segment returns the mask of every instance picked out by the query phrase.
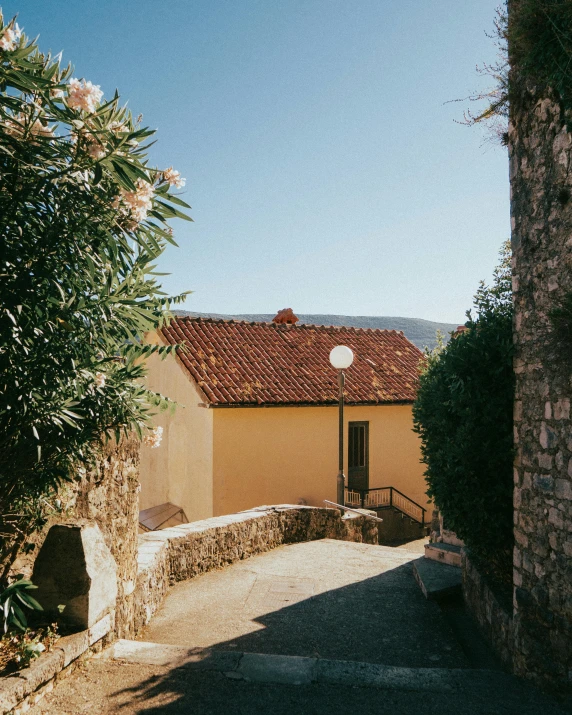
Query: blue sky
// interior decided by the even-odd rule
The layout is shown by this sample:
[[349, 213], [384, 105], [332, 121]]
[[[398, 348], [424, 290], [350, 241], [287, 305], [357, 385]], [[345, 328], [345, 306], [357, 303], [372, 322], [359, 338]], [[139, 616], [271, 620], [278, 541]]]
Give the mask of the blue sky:
[[117, 88], [146, 125], [159, 129], [151, 160], [160, 167], [175, 166], [187, 179], [185, 198], [193, 207], [194, 224], [177, 223], [175, 232], [180, 248], [167, 251], [160, 268], [171, 273], [163, 282], [169, 292], [194, 290], [185, 307], [190, 310], [234, 313], [271, 312], [287, 306], [301, 313], [404, 316], [461, 322], [480, 279], [489, 279], [502, 241], [509, 237], [508, 169], [506, 151], [489, 145], [482, 130], [456, 125], [465, 105], [446, 102], [466, 96], [484, 83], [475, 73], [475, 65], [495, 59], [496, 49], [484, 32], [491, 32], [497, 0], [170, 0], [162, 3], [149, 0], [25, 0], [0, 2], [6, 17], [16, 13], [29, 36], [39, 34], [42, 48], [60, 52], [76, 66], [75, 75], [95, 82], [109, 95]]

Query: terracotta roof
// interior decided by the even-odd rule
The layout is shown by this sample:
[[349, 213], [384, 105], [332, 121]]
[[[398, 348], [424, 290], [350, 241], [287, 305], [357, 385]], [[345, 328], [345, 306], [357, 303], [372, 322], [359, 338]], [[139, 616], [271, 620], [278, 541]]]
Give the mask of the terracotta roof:
[[186, 344], [186, 351], [178, 350], [180, 361], [203, 391], [210, 404], [215, 406], [300, 404], [311, 405], [331, 404], [338, 401], [337, 373], [329, 362], [330, 349], [342, 343], [354, 351], [354, 362], [346, 372], [345, 396], [348, 404], [410, 402], [415, 398], [418, 367], [423, 355], [400, 331], [307, 325], [291, 325], [182, 317], [177, 317], [160, 331], [168, 344]]

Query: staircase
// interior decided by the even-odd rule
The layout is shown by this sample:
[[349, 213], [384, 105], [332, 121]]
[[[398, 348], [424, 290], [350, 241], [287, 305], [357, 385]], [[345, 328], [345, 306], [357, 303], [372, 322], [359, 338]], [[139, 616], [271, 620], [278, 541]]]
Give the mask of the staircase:
[[441, 520], [441, 527], [438, 540], [425, 545], [425, 556], [415, 562], [413, 568], [415, 577], [426, 598], [430, 600], [439, 600], [460, 593], [462, 584], [461, 563], [461, 550], [464, 544], [452, 531], [443, 528]]
[[394, 509], [410, 519], [424, 527], [426, 523], [425, 515], [427, 510], [394, 487], [389, 486], [364, 490], [345, 489], [345, 504], [350, 507], [357, 508], [364, 508], [377, 510], [390, 509]]

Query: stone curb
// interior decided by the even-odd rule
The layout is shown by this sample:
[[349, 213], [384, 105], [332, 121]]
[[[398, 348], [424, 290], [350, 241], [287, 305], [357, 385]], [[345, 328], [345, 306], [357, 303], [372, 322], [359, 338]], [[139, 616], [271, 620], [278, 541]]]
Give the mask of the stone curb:
[[58, 640], [52, 651], [44, 654], [32, 661], [29, 667], [17, 672], [7, 678], [0, 678], [0, 715], [6, 715], [13, 712], [17, 715], [21, 712], [25, 712], [29, 707], [28, 699], [34, 698], [33, 705], [43, 697], [44, 691], [37, 693], [38, 690], [52, 683], [55, 677], [69, 666], [82, 655], [99, 642], [112, 630], [114, 621], [113, 614], [109, 614], [88, 629], [62, 638]]
[[470, 687], [487, 688], [493, 682], [502, 684], [515, 681], [514, 677], [497, 671], [470, 669], [418, 668], [389, 666], [355, 661], [332, 660], [295, 656], [219, 651], [128, 640], [117, 640], [100, 657], [133, 664], [156, 665], [163, 667], [218, 671], [231, 679], [253, 682], [300, 685], [316, 683], [424, 693], [448, 693]]

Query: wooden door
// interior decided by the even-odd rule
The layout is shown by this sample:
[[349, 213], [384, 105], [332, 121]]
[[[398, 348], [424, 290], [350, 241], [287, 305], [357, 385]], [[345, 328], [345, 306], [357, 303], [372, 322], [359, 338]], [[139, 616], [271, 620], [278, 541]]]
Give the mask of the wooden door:
[[369, 489], [369, 422], [349, 422], [348, 435], [348, 488], [351, 490], [365, 490]]

